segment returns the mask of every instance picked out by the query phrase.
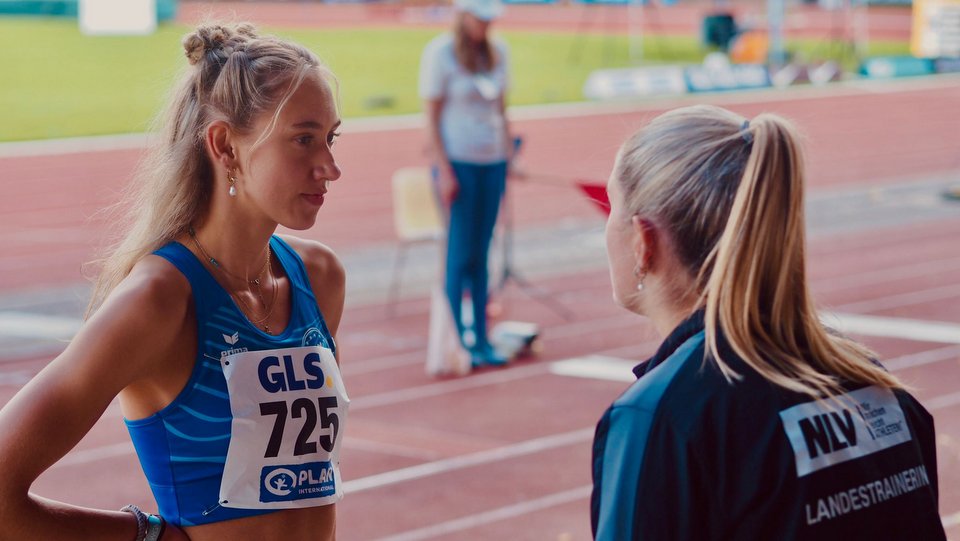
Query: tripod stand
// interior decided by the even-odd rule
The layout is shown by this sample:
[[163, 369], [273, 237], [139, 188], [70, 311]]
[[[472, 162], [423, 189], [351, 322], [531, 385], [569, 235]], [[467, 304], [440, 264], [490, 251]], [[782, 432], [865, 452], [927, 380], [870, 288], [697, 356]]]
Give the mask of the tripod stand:
[[[507, 181], [501, 201], [502, 247], [502, 266], [500, 278], [494, 290], [499, 295], [506, 287], [508, 281], [514, 281], [522, 291], [548, 308], [567, 321], [574, 319], [573, 313], [555, 299], [547, 292], [533, 284], [514, 269], [514, 259], [513, 255], [514, 243], [513, 207], [510, 195], [509, 181]], [[522, 145], [522, 137], [515, 137], [513, 142], [514, 158]]]

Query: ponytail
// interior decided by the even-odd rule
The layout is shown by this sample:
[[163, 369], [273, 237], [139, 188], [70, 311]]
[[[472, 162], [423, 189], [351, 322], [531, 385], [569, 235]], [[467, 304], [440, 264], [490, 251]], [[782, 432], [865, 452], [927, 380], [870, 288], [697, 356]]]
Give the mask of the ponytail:
[[870, 351], [850, 340], [828, 333], [820, 321], [807, 287], [804, 220], [804, 174], [802, 157], [794, 128], [787, 122], [773, 115], [762, 115], [742, 126], [742, 135], [752, 148], [725, 226], [713, 253], [712, 270], [705, 288], [707, 349], [727, 379], [738, 377], [723, 360], [717, 339], [721, 331], [731, 349], [765, 379], [784, 388], [816, 397], [824, 397], [840, 390], [841, 380], [893, 387], [901, 386], [894, 377], [870, 361]]
[[845, 382], [901, 388], [899, 381], [871, 360], [874, 354], [856, 342], [828, 331], [821, 322], [808, 289], [806, 273], [803, 158], [795, 129], [785, 119], [765, 113], [748, 122], [726, 110], [710, 106], [695, 106], [672, 111], [657, 118], [623, 145], [616, 172], [625, 195], [625, 203], [631, 212], [654, 217], [672, 237], [680, 259], [690, 272], [705, 313], [706, 352], [729, 382], [741, 378], [723, 359], [719, 336], [748, 366], [770, 382], [789, 390], [821, 398], [837, 393]]

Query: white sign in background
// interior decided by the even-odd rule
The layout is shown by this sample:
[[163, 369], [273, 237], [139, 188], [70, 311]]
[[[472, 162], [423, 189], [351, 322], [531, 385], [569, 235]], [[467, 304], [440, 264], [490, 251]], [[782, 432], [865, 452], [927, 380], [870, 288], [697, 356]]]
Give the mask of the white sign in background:
[[147, 35], [153, 33], [157, 26], [157, 15], [156, 0], [79, 0], [78, 15], [81, 32], [87, 35]]
[[914, 16], [912, 43], [911, 49], [914, 56], [924, 58], [951, 57], [960, 57], [960, 0], [914, 0], [913, 10]]

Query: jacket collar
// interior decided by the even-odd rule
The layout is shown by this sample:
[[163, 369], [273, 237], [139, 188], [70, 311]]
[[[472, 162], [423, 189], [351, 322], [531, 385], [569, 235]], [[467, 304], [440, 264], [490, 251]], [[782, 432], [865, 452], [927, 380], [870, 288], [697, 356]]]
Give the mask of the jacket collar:
[[638, 379], [643, 376], [673, 354], [680, 346], [693, 336], [702, 331], [705, 327], [704, 319], [705, 317], [705, 309], [699, 309], [678, 325], [667, 337], [661, 344], [655, 354], [650, 358], [633, 367], [633, 372]]

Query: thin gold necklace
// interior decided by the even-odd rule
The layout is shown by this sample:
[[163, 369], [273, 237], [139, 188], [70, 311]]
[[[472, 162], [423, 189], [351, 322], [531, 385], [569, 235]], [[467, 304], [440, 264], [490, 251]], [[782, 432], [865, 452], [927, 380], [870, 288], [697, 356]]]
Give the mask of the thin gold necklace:
[[272, 314], [277, 296], [278, 287], [276, 279], [271, 272], [269, 275], [272, 292], [270, 304], [266, 303], [262, 291], [262, 279], [270, 266], [271, 258], [271, 252], [269, 244], [267, 245], [265, 262], [258, 275], [255, 279], [242, 278], [230, 272], [215, 258], [209, 254], [201, 244], [194, 229], [190, 227], [188, 232], [198, 250], [212, 267], [222, 272], [226, 276], [245, 282], [256, 288], [257, 296], [266, 311], [265, 315], [261, 317], [256, 317], [256, 311], [237, 293], [228, 289], [228, 293], [245, 308], [245, 313], [250, 314], [249, 320], [256, 326], [262, 327], [265, 332], [270, 332], [268, 320]]

